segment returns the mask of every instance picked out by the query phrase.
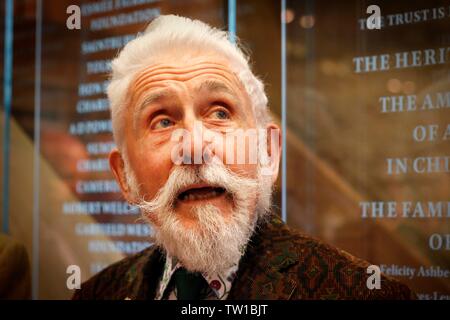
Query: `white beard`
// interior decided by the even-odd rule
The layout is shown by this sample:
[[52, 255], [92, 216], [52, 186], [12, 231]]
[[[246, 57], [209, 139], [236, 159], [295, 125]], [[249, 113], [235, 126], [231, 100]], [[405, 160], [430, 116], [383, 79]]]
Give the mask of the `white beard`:
[[[237, 265], [254, 230], [258, 220], [266, 216], [270, 208], [272, 189], [272, 185], [269, 178], [259, 174], [258, 179], [251, 179], [238, 176], [227, 169], [222, 163], [215, 162], [197, 167], [176, 166], [165, 184], [151, 202], [143, 199], [137, 204], [144, 216], [153, 215], [161, 226], [153, 226], [155, 244], [165, 250], [169, 255], [177, 258], [187, 270], [213, 274], [222, 273], [234, 265]], [[188, 228], [183, 225], [174, 208], [175, 202], [180, 189], [191, 184], [204, 182], [223, 187], [228, 193], [233, 203], [231, 214], [225, 217], [219, 208], [210, 204], [195, 207], [192, 212], [196, 222], [196, 228]], [[138, 186], [129, 185], [132, 189]], [[127, 176], [131, 173], [128, 168]]]
[[198, 220], [196, 229], [187, 230], [172, 212], [168, 214], [164, 220], [163, 225], [156, 231], [155, 236], [156, 244], [164, 248], [170, 255], [178, 258], [182, 263], [185, 268], [191, 271], [197, 271], [212, 275], [225, 272], [229, 268], [238, 263], [245, 250], [245, 247], [253, 230], [248, 213], [244, 210], [240, 210], [231, 217], [232, 221], [226, 221], [217, 207], [210, 205], [205, 205], [194, 209], [196, 218]]

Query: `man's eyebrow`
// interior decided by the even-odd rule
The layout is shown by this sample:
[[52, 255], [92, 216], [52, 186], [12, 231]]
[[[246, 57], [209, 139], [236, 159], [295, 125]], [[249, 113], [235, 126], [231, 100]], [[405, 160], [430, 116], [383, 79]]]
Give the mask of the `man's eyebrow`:
[[135, 125], [141, 114], [144, 110], [145, 108], [151, 104], [156, 103], [163, 100], [170, 99], [178, 97], [176, 93], [172, 90], [168, 89], [161, 89], [146, 95], [145, 96], [141, 101], [136, 108], [136, 110], [134, 120]]
[[145, 107], [149, 105], [160, 101], [164, 99], [174, 98], [177, 97], [176, 93], [173, 91], [169, 89], [162, 89], [146, 95], [145, 96], [139, 104], [137, 108], [137, 113], [140, 113]]
[[205, 80], [197, 87], [197, 91], [201, 91], [201, 90], [205, 89], [211, 92], [222, 92], [227, 93], [235, 97], [236, 97], [236, 93], [229, 86], [224, 83], [220, 81], [214, 80]]

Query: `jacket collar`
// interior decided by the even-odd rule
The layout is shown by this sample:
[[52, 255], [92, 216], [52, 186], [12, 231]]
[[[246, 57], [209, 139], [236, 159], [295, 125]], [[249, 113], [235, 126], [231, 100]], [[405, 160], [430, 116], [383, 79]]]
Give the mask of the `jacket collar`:
[[240, 263], [237, 278], [233, 284], [230, 294], [229, 299], [266, 299], [287, 300], [291, 298], [297, 286], [296, 282], [289, 279], [286, 275], [290, 268], [299, 262], [299, 258], [293, 246], [291, 239], [288, 237], [289, 233], [288, 228], [276, 214], [271, 214], [265, 220], [259, 224], [247, 246], [246, 252]]
[[[290, 298], [296, 289], [296, 281], [290, 281], [285, 274], [291, 267], [299, 262], [298, 256], [291, 247], [292, 243], [286, 235], [289, 230], [276, 214], [271, 214], [257, 226], [248, 244], [244, 255], [240, 262], [236, 278], [233, 283], [228, 299], [279, 299], [286, 300]], [[165, 260], [165, 254], [156, 245], [144, 250], [129, 269], [126, 275], [126, 279], [128, 286], [126, 299], [136, 300], [151, 300], [155, 298], [159, 280], [164, 268]]]
[[162, 274], [165, 261], [165, 256], [157, 246], [152, 246], [144, 250], [141, 255], [129, 269], [126, 275], [127, 283], [127, 300], [154, 300], [161, 273]]

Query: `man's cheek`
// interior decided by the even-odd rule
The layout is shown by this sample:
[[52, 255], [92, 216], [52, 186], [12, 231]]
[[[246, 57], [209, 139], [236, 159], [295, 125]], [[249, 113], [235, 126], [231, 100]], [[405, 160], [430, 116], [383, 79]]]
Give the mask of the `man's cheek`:
[[156, 195], [160, 188], [162, 188], [167, 180], [169, 175], [170, 169], [167, 165], [163, 165], [162, 163], [158, 163], [152, 164], [153, 160], [150, 158], [147, 160], [136, 170], [137, 176], [136, 178], [138, 183], [142, 194], [146, 200], [152, 199]]
[[254, 165], [258, 163], [258, 137], [256, 129], [247, 129], [245, 130], [239, 129], [229, 134], [225, 135], [224, 140], [224, 163], [231, 165], [241, 165], [250, 166]]
[[150, 143], [144, 144], [138, 147], [139, 149], [139, 163], [142, 168], [142, 175], [159, 175], [164, 177], [165, 173], [170, 171], [174, 164], [171, 159], [171, 152], [175, 144], [168, 141], [163, 144], [156, 146]]
[[232, 164], [230, 165], [226, 165], [228, 169], [238, 176], [252, 179], [256, 179], [258, 176], [258, 165], [256, 164]]
[[145, 213], [145, 216], [152, 225], [153, 226], [157, 228], [161, 227], [161, 223], [156, 214], [154, 213]]

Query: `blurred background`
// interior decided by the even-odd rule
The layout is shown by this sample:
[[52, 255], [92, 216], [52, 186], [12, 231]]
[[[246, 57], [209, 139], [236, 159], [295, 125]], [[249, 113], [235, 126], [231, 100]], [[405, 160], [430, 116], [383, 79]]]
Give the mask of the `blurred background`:
[[[161, 14], [177, 14], [201, 20], [236, 35], [251, 53], [254, 72], [264, 80], [274, 119], [283, 127], [285, 148], [283, 153], [282, 174], [277, 184], [275, 205], [280, 215], [291, 226], [321, 239], [380, 266], [382, 271], [406, 283], [424, 299], [450, 299], [450, 68], [450, 1], [409, 1], [241, 0], [0, 0], [0, 55], [1, 95], [0, 130], [1, 164], [0, 279], [0, 295], [11, 298], [66, 299], [74, 293], [66, 287], [68, 265], [79, 265], [83, 281], [109, 264], [151, 245], [148, 240], [151, 230], [139, 217], [139, 212], [124, 201], [109, 169], [107, 157], [113, 145], [108, 101], [105, 94], [111, 58], [151, 20]], [[381, 29], [368, 29], [366, 22], [368, 5], [378, 5], [382, 17]], [[66, 10], [71, 4], [81, 8], [81, 28], [71, 30], [65, 25], [70, 15]], [[8, 273], [6, 263], [19, 266]], [[13, 242], [11, 254], [2, 249]], [[321, 282], [312, 272], [311, 281]], [[311, 267], [320, 262], [309, 259]]]

